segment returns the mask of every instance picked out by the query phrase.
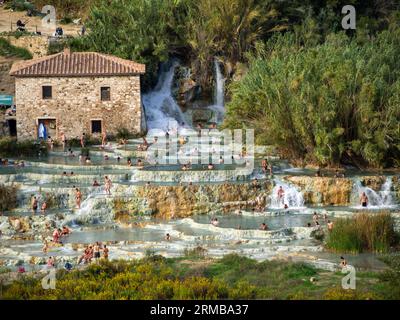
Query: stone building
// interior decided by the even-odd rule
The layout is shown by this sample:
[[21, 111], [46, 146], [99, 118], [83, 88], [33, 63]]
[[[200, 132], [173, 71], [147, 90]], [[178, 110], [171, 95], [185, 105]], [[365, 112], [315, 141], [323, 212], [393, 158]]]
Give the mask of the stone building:
[[105, 131], [109, 135], [115, 135], [118, 128], [125, 128], [134, 133], [145, 132], [145, 120], [141, 97], [140, 75], [145, 73], [145, 65], [104, 54], [87, 52], [80, 52], [72, 53], [67, 49], [60, 53], [40, 58], [14, 63], [9, 74], [15, 77], [15, 95], [17, 132], [18, 140], [37, 139], [39, 135], [39, 127], [43, 133], [43, 125], [46, 129], [46, 136], [50, 136], [56, 140], [63, 131], [68, 139], [79, 137], [83, 133], [94, 135], [98, 135]]

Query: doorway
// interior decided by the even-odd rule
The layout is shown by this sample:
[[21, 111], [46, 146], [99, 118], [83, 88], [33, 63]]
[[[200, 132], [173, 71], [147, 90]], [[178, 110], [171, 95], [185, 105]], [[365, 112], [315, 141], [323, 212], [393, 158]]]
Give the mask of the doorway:
[[46, 139], [50, 138], [55, 139], [57, 138], [57, 134], [56, 119], [51, 119], [48, 118], [44, 119], [38, 119], [38, 130], [37, 135], [39, 139]]
[[8, 121], [9, 132], [10, 136], [17, 136], [17, 131], [16, 120], [14, 119], [10, 119], [6, 121]]

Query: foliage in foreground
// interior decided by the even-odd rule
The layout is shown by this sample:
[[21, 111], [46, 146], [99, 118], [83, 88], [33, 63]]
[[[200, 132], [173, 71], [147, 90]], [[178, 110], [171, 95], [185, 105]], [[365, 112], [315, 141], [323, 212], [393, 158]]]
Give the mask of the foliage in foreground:
[[389, 213], [369, 214], [365, 213], [361, 213], [349, 218], [340, 218], [336, 220], [333, 230], [329, 233], [326, 244], [327, 248], [331, 249], [338, 252], [342, 252], [359, 253], [364, 252], [387, 253], [394, 245], [398, 244], [399, 238], [394, 229], [394, 223], [393, 219]]
[[26, 60], [28, 59], [32, 59], [32, 55], [27, 49], [14, 46], [10, 44], [10, 42], [5, 39], [0, 37], [0, 56], [21, 58]]
[[356, 39], [351, 39], [343, 34], [331, 34], [323, 44], [308, 43], [298, 34], [288, 34], [277, 38], [264, 45], [260, 45], [257, 54], [251, 57], [249, 71], [245, 77], [231, 85], [232, 100], [227, 107], [226, 127], [246, 127], [255, 129], [259, 142], [274, 145], [286, 156], [294, 160], [299, 160], [327, 166], [334, 166], [340, 163], [350, 163], [357, 166], [383, 167], [399, 165], [400, 151], [400, 60], [396, 58], [400, 53], [400, 28], [394, 28], [390, 31], [384, 31], [366, 43], [358, 43]]
[[0, 153], [4, 158], [4, 156], [13, 157], [36, 157], [40, 154], [42, 156], [47, 156], [47, 148], [45, 142], [39, 143], [33, 140], [22, 141], [18, 141], [14, 138], [10, 137], [2, 137], [0, 140]]
[[[211, 261], [201, 258], [188, 260], [188, 257], [177, 259], [166, 259], [159, 256], [151, 255], [139, 261], [116, 261], [112, 262], [102, 261], [98, 264], [93, 264], [83, 270], [77, 270], [69, 272], [62, 270], [58, 271], [57, 278], [56, 290], [44, 290], [41, 286], [41, 277], [25, 277], [5, 287], [3, 291], [3, 299], [365, 299], [398, 298], [397, 292], [386, 297], [387, 285], [383, 282], [376, 286], [379, 274], [358, 272], [357, 291], [347, 291], [340, 288], [342, 273], [322, 272], [306, 264], [277, 261], [269, 261], [259, 262], [236, 255], [228, 255], [219, 260]], [[314, 282], [310, 282], [310, 277], [316, 278]]]

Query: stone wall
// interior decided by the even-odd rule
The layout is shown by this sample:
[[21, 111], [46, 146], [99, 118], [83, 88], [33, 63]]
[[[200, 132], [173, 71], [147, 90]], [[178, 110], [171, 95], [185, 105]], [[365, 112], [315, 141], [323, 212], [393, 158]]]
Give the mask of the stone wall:
[[[141, 105], [140, 82], [140, 76], [123, 76], [119, 77], [65, 77], [43, 78], [28, 78], [20, 77], [16, 78], [17, 127], [18, 139], [24, 140], [37, 138], [38, 118], [56, 119], [57, 139], [63, 131], [68, 139], [79, 137], [83, 132], [91, 134], [91, 120], [102, 120], [103, 129], [109, 134], [116, 134], [118, 128], [126, 128], [133, 133], [140, 133], [142, 118]], [[101, 86], [109, 86], [111, 91], [111, 101], [101, 101], [100, 92]], [[52, 99], [42, 99], [42, 86], [52, 86]]]
[[13, 36], [8, 36], [7, 39], [11, 44], [15, 46], [24, 48], [28, 50], [33, 56], [33, 58], [37, 58], [46, 56], [48, 51], [48, 37], [46, 36], [40, 36], [36, 35], [38, 36], [22, 36], [17, 38]]

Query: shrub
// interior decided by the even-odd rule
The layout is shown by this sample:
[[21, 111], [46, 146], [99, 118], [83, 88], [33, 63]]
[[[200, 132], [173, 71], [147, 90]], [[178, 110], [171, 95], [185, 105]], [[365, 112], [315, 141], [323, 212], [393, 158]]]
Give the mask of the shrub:
[[81, 155], [85, 157], [89, 157], [90, 153], [90, 149], [86, 147], [82, 148], [81, 149]]
[[27, 49], [18, 47], [11, 45], [9, 41], [8, 41], [4, 38], [0, 38], [0, 56], [11, 57], [16, 57], [21, 58], [26, 60], [28, 59], [32, 59], [32, 55]]
[[6, 4], [6, 9], [11, 9], [15, 11], [26, 11], [28, 10], [35, 11], [35, 8], [33, 4], [27, 1], [23, 0], [14, 0]]
[[336, 220], [333, 230], [329, 233], [326, 245], [328, 248], [336, 251], [345, 252], [358, 253], [366, 251], [370, 252], [383, 253], [388, 252], [390, 247], [398, 243], [398, 236], [395, 231], [393, 219], [389, 213], [370, 214], [360, 213], [351, 218], [341, 218]]
[[130, 138], [131, 136], [131, 134], [129, 130], [125, 128], [119, 128], [118, 127], [116, 136], [117, 140], [126, 140]]
[[370, 292], [366, 292], [355, 290], [346, 290], [342, 288], [338, 287], [334, 287], [334, 288], [329, 289], [325, 292], [324, 297], [327, 300], [375, 300], [381, 298], [375, 294]]
[[25, 156], [29, 157], [46, 156], [48, 152], [47, 147], [45, 142], [39, 142], [32, 140], [23, 141], [19, 142], [14, 138], [8, 137], [0, 138], [0, 153], [4, 156], [12, 156], [21, 157]]
[[387, 299], [391, 299], [400, 300], [400, 253], [396, 253], [388, 255], [381, 258], [382, 261], [386, 263], [390, 268], [379, 274], [379, 279], [382, 286], [382, 295]]

